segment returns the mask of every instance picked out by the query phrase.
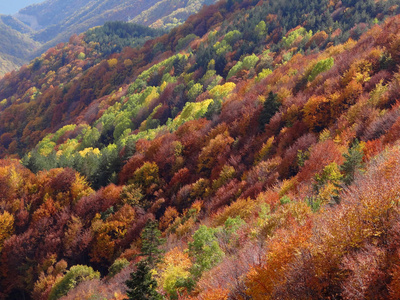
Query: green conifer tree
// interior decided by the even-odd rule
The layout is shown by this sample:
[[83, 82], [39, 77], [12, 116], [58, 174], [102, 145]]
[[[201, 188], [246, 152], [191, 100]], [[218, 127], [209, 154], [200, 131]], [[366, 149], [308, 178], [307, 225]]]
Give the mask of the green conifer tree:
[[345, 161], [341, 166], [341, 170], [344, 174], [344, 176], [343, 180], [344, 184], [349, 185], [354, 181], [355, 175], [358, 171], [362, 170], [364, 166], [363, 161], [363, 153], [362, 148], [358, 140], [355, 140], [355, 141], [352, 146], [349, 150], [348, 153], [343, 155], [346, 160]]
[[278, 99], [278, 95], [270, 91], [267, 98], [264, 102], [262, 111], [259, 118], [260, 130], [264, 130], [266, 124], [268, 124], [270, 120], [275, 114], [279, 109], [281, 105], [280, 101]]
[[130, 274], [130, 279], [126, 283], [128, 289], [127, 293], [128, 299], [143, 300], [157, 300], [162, 299], [162, 296], [156, 291], [157, 285], [156, 279], [152, 278], [151, 269], [147, 260], [140, 261], [137, 265], [136, 271]]
[[143, 231], [141, 237], [142, 239], [141, 256], [146, 256], [146, 258], [137, 263], [135, 271], [130, 274], [130, 279], [126, 281], [128, 299], [143, 300], [161, 300], [162, 296], [157, 291], [157, 282], [152, 276], [152, 270], [155, 266], [155, 265], [161, 261], [163, 251], [159, 247], [164, 243], [164, 239], [161, 238], [161, 232], [157, 229], [157, 222], [149, 221]]

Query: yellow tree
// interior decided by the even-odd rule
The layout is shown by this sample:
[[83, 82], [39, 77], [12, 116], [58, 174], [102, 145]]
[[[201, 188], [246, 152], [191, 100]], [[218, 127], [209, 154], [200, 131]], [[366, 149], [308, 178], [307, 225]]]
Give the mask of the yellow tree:
[[0, 253], [1, 253], [4, 241], [13, 234], [14, 230], [14, 219], [13, 215], [12, 215], [6, 211], [2, 214], [0, 214]]
[[162, 272], [158, 280], [158, 284], [173, 298], [176, 298], [180, 292], [184, 290], [184, 284], [190, 276], [190, 270], [192, 263], [187, 252], [183, 252], [176, 247], [168, 252], [165, 256], [163, 262], [158, 266]]

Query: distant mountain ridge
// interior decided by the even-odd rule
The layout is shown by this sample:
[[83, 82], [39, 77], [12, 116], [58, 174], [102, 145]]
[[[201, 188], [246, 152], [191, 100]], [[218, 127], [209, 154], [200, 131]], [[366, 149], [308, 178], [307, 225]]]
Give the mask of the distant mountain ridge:
[[213, 4], [216, 0], [191, 0], [187, 1], [165, 0], [150, 0], [146, 1], [138, 0], [93, 0], [89, 1], [75, 0], [66, 1], [60, 0], [48, 0], [42, 3], [31, 5], [21, 10], [15, 16], [1, 16], [0, 21], [1, 34], [0, 53], [0, 76], [16, 68], [61, 42], [66, 42], [71, 35], [83, 33], [90, 28], [101, 25], [108, 21], [133, 21], [139, 24], [147, 25], [158, 24], [151, 27], [164, 28], [171, 28], [182, 23], [190, 14], [195, 13], [205, 4]]

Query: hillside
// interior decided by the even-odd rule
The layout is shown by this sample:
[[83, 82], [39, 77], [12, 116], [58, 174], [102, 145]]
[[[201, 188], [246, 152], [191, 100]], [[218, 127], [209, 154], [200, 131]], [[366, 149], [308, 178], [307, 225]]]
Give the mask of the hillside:
[[0, 75], [13, 70], [20, 66], [29, 59], [31, 52], [38, 48], [40, 44], [32, 39], [28, 34], [31, 30], [26, 25], [11, 17], [10, 16], [0, 15], [0, 30], [1, 34], [0, 45]]
[[159, 28], [170, 29], [175, 27], [181, 24], [191, 15], [197, 12], [201, 9], [203, 5], [210, 5], [215, 3], [217, 1], [211, 0], [200, 1], [194, 0], [162, 0], [147, 10], [143, 11], [138, 15], [130, 20], [130, 22], [142, 24], [155, 28]]
[[[32, 5], [21, 10], [15, 16], [3, 16], [3, 21], [6, 17], [8, 22], [0, 23], [1, 29], [1, 37], [0, 52], [5, 63], [1, 65], [0, 76], [33, 58], [40, 55], [48, 49], [62, 42], [66, 42], [71, 35], [82, 33], [93, 27], [102, 25], [107, 21], [128, 21], [146, 12], [147, 17], [155, 22], [170, 15], [174, 15], [174, 23], [156, 27], [163, 29], [169, 29], [183, 22], [190, 15], [200, 10], [203, 4], [210, 4], [216, 1], [203, 0], [179, 1], [173, 4], [167, 3], [170, 9], [153, 11], [161, 0], [144, 1], [138, 0], [104, 0], [80, 1], [48, 0], [41, 3]], [[146, 20], [138, 19], [134, 23], [146, 25]], [[16, 27], [18, 23], [23, 26]]]
[[2, 158], [0, 167], [0, 298], [9, 299], [137, 299], [146, 295], [155, 299], [394, 299], [400, 298], [399, 271], [400, 114], [399, 109], [400, 20], [398, 1], [250, 1], [229, 0], [206, 7], [167, 34], [148, 40], [140, 47], [114, 50], [115, 45], [126, 46], [139, 36], [144, 39], [156, 31], [124, 23], [111, 23], [89, 31], [51, 49], [17, 72], [6, 75], [0, 82], [0, 138]]

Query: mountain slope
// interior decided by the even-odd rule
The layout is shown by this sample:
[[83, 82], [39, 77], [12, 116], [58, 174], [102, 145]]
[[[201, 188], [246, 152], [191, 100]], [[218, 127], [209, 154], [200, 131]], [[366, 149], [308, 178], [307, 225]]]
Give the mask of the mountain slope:
[[[0, 116], [2, 149], [8, 156], [26, 153], [21, 160], [0, 159], [0, 289], [2, 298], [65, 299], [105, 298], [122, 299], [129, 295], [125, 282], [129, 279], [146, 292], [168, 299], [281, 299], [373, 298], [380, 294], [385, 299], [399, 299], [399, 175], [399, 67], [400, 23], [396, 2], [312, 1], [306, 3], [293, 0], [280, 2], [226, 1], [204, 8], [170, 33], [149, 41], [139, 48], [127, 48], [106, 58], [100, 53], [113, 44], [105, 37], [106, 45], [95, 39], [98, 31], [117, 33], [127, 24], [95, 29], [51, 50], [25, 67], [0, 81], [0, 99], [5, 98]], [[159, 249], [164, 251], [164, 260], [154, 264]], [[161, 247], [160, 233], [167, 240]], [[123, 33], [116, 39], [123, 44]]]
[[72, 1], [49, 0], [40, 4], [34, 5], [21, 10], [16, 17], [24, 19], [27, 16], [34, 18], [39, 28], [32, 38], [42, 43], [51, 42], [50, 47], [60, 42], [64, 42], [67, 37], [75, 33], [78, 34], [87, 30], [92, 27], [101, 25], [106, 21], [112, 21], [117, 20], [126, 21], [130, 18], [149, 8], [158, 2], [158, 0], [147, 1], [129, 0], [119, 1], [115, 0], [93, 1], [82, 1], [78, 0]]
[[130, 22], [142, 24], [152, 27], [157, 28], [163, 28], [170, 29], [174, 27], [183, 23], [190, 15], [195, 13], [199, 11], [203, 5], [211, 5], [217, 1], [211, 0], [202, 1], [190, 0], [162, 0], [147, 10], [143, 11], [137, 16], [130, 20], [132, 21]]
[[[101, 25], [108, 21], [113, 21], [117, 20], [126, 21], [133, 19], [144, 11], [147, 11], [147, 15], [155, 22], [160, 18], [173, 13], [176, 9], [185, 12], [178, 15], [174, 26], [184, 21], [189, 15], [198, 11], [204, 2], [210, 4], [216, 1], [205, 1], [201, 0], [191, 1], [182, 1], [173, 5], [167, 4], [171, 9], [165, 10], [158, 10], [156, 14], [152, 9], [160, 0], [145, 1], [137, 0], [123, 0], [84, 1], [76, 0], [72, 1], [48, 0], [41, 3], [29, 6], [19, 11], [19, 13], [13, 16], [2, 16], [3, 19], [7, 18], [8, 23], [2, 24], [2, 28], [3, 40], [7, 41], [11, 39], [17, 42], [0, 44], [0, 52], [5, 54], [2, 60], [7, 61], [8, 67], [2, 64], [3, 69], [0, 74], [4, 74], [13, 66], [20, 66], [30, 58], [37, 56], [59, 43], [67, 41], [70, 36], [74, 34], [79, 34], [93, 27]], [[145, 24], [145, 20], [137, 20], [137, 24]], [[159, 26], [157, 27], [171, 28], [171, 24], [168, 26]], [[13, 56], [8, 63], [8, 56]], [[18, 51], [12, 45], [17, 45]], [[20, 26], [15, 26], [18, 22]]]
[[[79, 110], [85, 108], [94, 100], [110, 94], [113, 90], [118, 90], [122, 83], [127, 83], [139, 75], [139, 70], [149, 64], [151, 65], [173, 53], [167, 51], [181, 50], [186, 47], [195, 39], [204, 35], [212, 26], [220, 23], [231, 15], [230, 11], [218, 10], [216, 6], [191, 19], [177, 30], [173, 30], [171, 34], [153, 42], [138, 50], [127, 50], [117, 57], [117, 65], [111, 68], [106, 61], [91, 67], [95, 60], [90, 53], [96, 56], [94, 45], [82, 43], [81, 37], [65, 46], [56, 47], [57, 56], [51, 51], [20, 72], [0, 82], [0, 99], [4, 99], [3, 111], [0, 115], [0, 134], [11, 134], [18, 144], [19, 153], [24, 153], [24, 149], [34, 145], [51, 130], [67, 124], [72, 117], [78, 117]], [[214, 58], [216, 75], [226, 78], [231, 77], [241, 70], [237, 67], [236, 71], [229, 71], [242, 57], [254, 52], [260, 54], [265, 47], [270, 47], [278, 62], [280, 58], [286, 60], [296, 53], [292, 48], [298, 48], [310, 51], [317, 48], [347, 40], [349, 36], [357, 39], [366, 27], [367, 22], [356, 26], [354, 22], [360, 18], [349, 19], [347, 12], [352, 12], [353, 16], [364, 15], [362, 21], [373, 22], [375, 18], [392, 12], [390, 4], [386, 0], [387, 6], [377, 5], [372, 2], [367, 6], [360, 8], [351, 6], [347, 7], [339, 3], [337, 7], [330, 6], [331, 15], [321, 18], [326, 13], [328, 3], [321, 3], [313, 7], [303, 4], [293, 9], [291, 17], [287, 15], [291, 2], [283, 2], [279, 4], [267, 2], [253, 8], [246, 2], [234, 4], [239, 7], [250, 7], [248, 12], [251, 17], [249, 22], [245, 13], [236, 13], [229, 22], [236, 30], [231, 30], [228, 23], [208, 42], [193, 47], [197, 49], [193, 69], [203, 73], [207, 68], [210, 60]], [[292, 21], [297, 18], [304, 24], [303, 16], [311, 13], [319, 18], [310, 18], [303, 29], [295, 30], [297, 25]], [[29, 89], [38, 89], [35, 102], [29, 103]], [[284, 29], [289, 30], [291, 25], [293, 31], [289, 37], [278, 43], [284, 34]], [[59, 84], [63, 84], [62, 92], [55, 103], [51, 99], [60, 92]], [[77, 59], [80, 52], [88, 54], [88, 60]], [[213, 45], [223, 34], [228, 34], [228, 38]], [[267, 55], [263, 63], [265, 68], [271, 66]], [[37, 103], [42, 103], [37, 111], [29, 109], [31, 105], [37, 106]], [[310, 30], [318, 31], [311, 40]], [[125, 65], [125, 59], [130, 59], [133, 65]], [[65, 69], [67, 66], [72, 72], [57, 72]], [[64, 115], [55, 117], [54, 110]], [[49, 84], [49, 78], [53, 78], [53, 84]], [[61, 56], [70, 58], [60, 61]], [[360, 9], [364, 14], [354, 13]], [[15, 88], [14, 84], [25, 82]], [[25, 115], [26, 110], [30, 110], [30, 115]], [[80, 68], [87, 71], [81, 73]], [[269, 22], [267, 27], [264, 19]]]
[[11, 71], [21, 66], [24, 62], [28, 60], [32, 52], [38, 48], [40, 44], [32, 39], [28, 34], [32, 31], [26, 25], [12, 17], [2, 15], [0, 18], [0, 29], [1, 33], [0, 46], [0, 61], [1, 59], [0, 70], [1, 74]]

